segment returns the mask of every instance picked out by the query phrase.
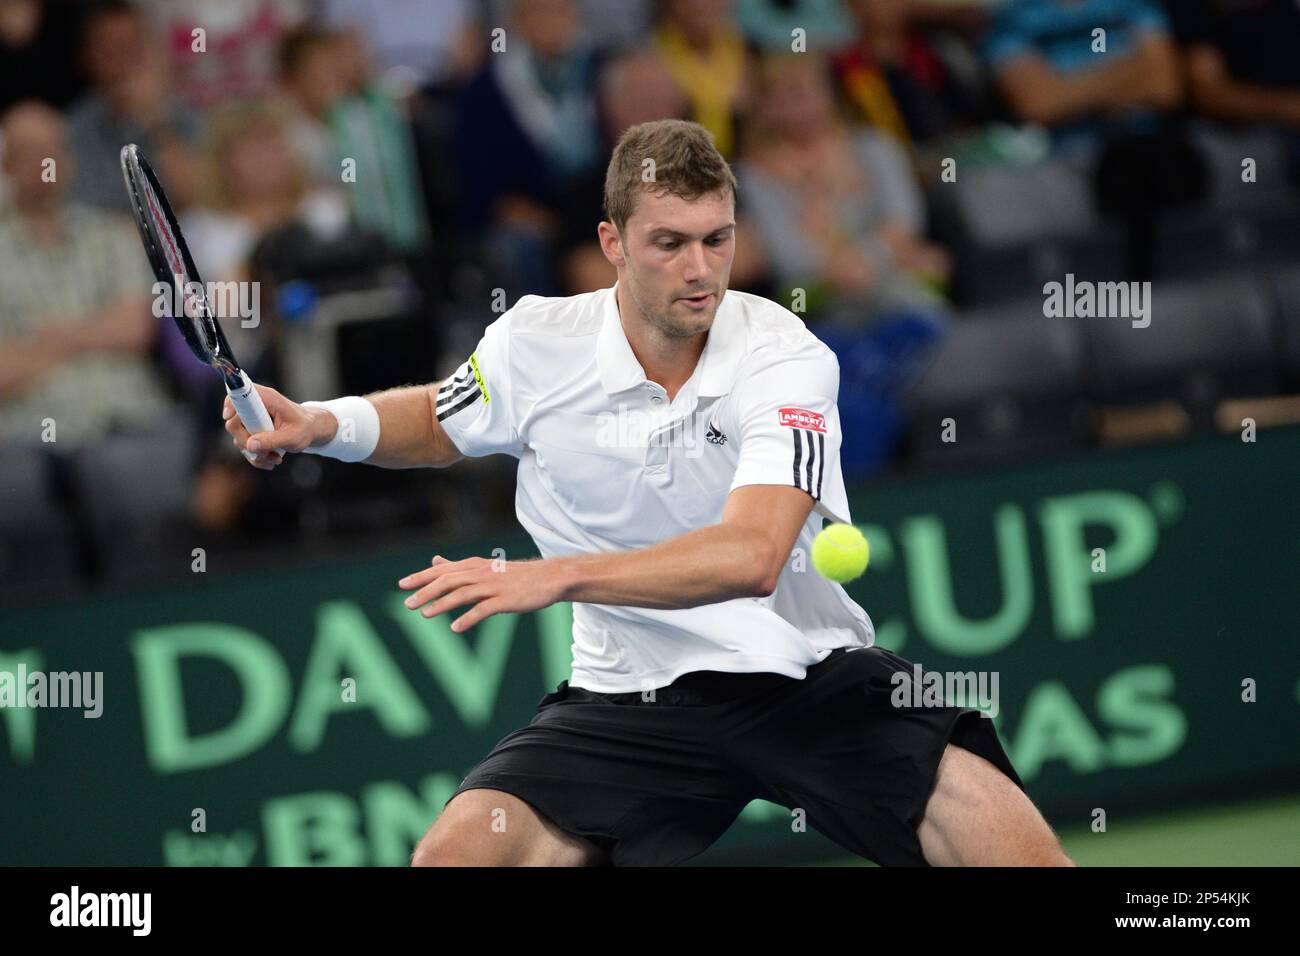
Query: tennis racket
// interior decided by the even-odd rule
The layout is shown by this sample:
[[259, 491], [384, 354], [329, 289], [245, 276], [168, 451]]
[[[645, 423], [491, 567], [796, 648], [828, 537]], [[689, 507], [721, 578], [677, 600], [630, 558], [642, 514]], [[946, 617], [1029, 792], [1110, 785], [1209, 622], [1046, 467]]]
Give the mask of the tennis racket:
[[[252, 434], [274, 430], [273, 421], [251, 380], [239, 366], [210, 306], [206, 291], [159, 180], [136, 144], [128, 144], [121, 149], [120, 161], [133, 212], [149, 262], [158, 281], [167, 285], [174, 293], [168, 304], [168, 312], [176, 312], [171, 303], [181, 302], [180, 314], [172, 316], [186, 343], [198, 360], [212, 367], [223, 376], [226, 390], [243, 425]], [[244, 456], [251, 461], [258, 456], [245, 451]]]

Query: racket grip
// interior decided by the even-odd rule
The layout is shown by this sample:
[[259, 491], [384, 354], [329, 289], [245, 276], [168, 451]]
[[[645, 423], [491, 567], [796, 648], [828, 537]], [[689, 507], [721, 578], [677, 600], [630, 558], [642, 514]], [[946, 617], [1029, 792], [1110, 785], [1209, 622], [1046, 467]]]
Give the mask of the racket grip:
[[[273, 421], [255, 387], [245, 371], [240, 370], [242, 385], [237, 389], [226, 388], [241, 422], [250, 434], [273, 431], [274, 427]], [[244, 456], [251, 461], [257, 456], [245, 451]], [[283, 449], [275, 449], [278, 453], [283, 454]]]

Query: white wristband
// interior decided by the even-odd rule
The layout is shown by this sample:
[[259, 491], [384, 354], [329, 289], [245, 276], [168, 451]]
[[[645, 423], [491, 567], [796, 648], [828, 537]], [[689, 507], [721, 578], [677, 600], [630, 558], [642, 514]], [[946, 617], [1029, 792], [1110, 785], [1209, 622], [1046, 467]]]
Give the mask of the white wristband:
[[371, 402], [361, 396], [348, 396], [324, 402], [310, 401], [301, 403], [305, 406], [324, 408], [332, 413], [338, 421], [338, 427], [335, 434], [326, 445], [305, 448], [304, 452], [333, 458], [347, 462], [360, 462], [370, 457], [377, 447], [380, 435], [380, 421], [377, 409]]

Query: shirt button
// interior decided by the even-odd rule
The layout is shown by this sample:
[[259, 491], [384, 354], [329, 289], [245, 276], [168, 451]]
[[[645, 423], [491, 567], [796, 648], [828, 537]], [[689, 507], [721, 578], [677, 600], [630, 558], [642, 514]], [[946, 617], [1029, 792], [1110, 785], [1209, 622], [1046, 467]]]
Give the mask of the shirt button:
[[662, 398], [657, 395], [651, 397], [651, 401], [656, 404], [662, 403]]

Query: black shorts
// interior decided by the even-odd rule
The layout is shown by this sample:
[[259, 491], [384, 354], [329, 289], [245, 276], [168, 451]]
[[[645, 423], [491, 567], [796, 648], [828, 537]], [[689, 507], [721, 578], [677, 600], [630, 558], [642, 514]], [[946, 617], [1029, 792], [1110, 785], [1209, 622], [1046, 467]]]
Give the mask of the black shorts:
[[542, 698], [533, 721], [502, 739], [453, 794], [476, 788], [500, 789], [525, 801], [562, 830], [589, 839], [609, 854], [613, 865], [672, 865], [698, 855], [718, 839], [752, 799], [805, 810], [807, 824], [848, 850], [883, 865], [926, 865], [916, 831], [932, 791], [940, 758], [949, 741], [986, 758], [1023, 789], [989, 719], [969, 707], [894, 707], [892, 673], [913, 670], [911, 663], [880, 647], [836, 651], [809, 668], [803, 680], [770, 673], [693, 672], [652, 693], [603, 694], [562, 684]]

